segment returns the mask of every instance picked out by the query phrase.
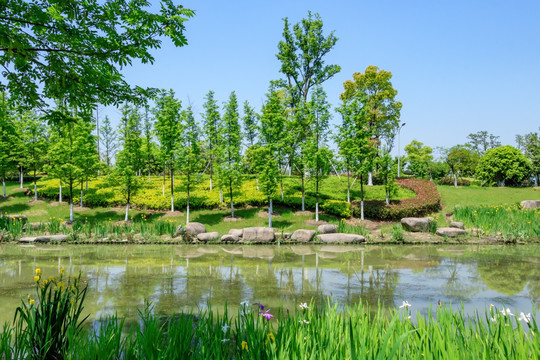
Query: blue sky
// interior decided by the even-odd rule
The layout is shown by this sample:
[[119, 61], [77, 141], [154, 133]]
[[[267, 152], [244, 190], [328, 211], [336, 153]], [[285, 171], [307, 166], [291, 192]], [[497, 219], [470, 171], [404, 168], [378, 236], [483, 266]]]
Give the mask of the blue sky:
[[[172, 89], [185, 104], [191, 102], [197, 115], [202, 111], [203, 98], [210, 89], [215, 91], [219, 101], [224, 103], [233, 89], [242, 103], [246, 99], [259, 111], [270, 81], [280, 78], [277, 45], [282, 35], [284, 17], [295, 23], [306, 17], [308, 10], [319, 13], [323, 19], [325, 32], [334, 31], [339, 40], [334, 49], [326, 58], [327, 63], [341, 65], [341, 72], [324, 84], [330, 102], [337, 106], [343, 83], [355, 72], [363, 72], [369, 64], [392, 72], [394, 88], [398, 89], [398, 98], [403, 104], [401, 121], [407, 123], [401, 133], [401, 149], [414, 138], [432, 147], [441, 146], [448, 147], [466, 142], [469, 133], [485, 130], [499, 136], [502, 143], [515, 145], [513, 136], [539, 130], [540, 122], [540, 20], [540, 1], [333, 1], [190, 1], [181, 2], [184, 6], [195, 10], [197, 15], [186, 23], [189, 46], [176, 48], [165, 39], [162, 49], [154, 51], [156, 60], [153, 66], [135, 65], [124, 72], [128, 81], [136, 85]], [[111, 118], [118, 118], [118, 112], [108, 109]], [[336, 113], [332, 123], [338, 124], [341, 120]]]

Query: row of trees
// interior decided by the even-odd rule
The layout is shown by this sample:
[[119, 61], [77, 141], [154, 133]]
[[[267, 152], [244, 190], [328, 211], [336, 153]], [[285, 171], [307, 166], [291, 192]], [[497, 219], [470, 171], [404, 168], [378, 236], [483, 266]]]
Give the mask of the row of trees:
[[516, 136], [517, 148], [510, 146], [502, 146], [498, 136], [490, 135], [486, 130], [467, 135], [469, 142], [449, 148], [438, 148], [440, 155], [439, 160], [434, 160], [433, 149], [416, 140], [405, 146], [406, 155], [403, 159], [408, 173], [421, 178], [439, 179], [450, 174], [454, 177], [454, 185], [457, 186], [458, 177], [475, 177], [487, 184], [508, 185], [518, 185], [524, 180], [529, 180], [532, 175], [534, 182], [538, 184], [540, 169], [540, 134], [536, 132]]

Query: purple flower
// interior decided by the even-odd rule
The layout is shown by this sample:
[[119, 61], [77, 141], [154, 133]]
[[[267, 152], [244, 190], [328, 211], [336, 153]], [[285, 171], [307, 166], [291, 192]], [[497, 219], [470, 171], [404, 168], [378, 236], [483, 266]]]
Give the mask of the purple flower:
[[271, 321], [269, 320], [274, 317], [273, 315], [269, 313], [270, 309], [266, 310], [265, 312], [261, 311], [260, 310], [259, 315], [262, 315], [267, 321]]
[[259, 303], [255, 303], [252, 305], [256, 305], [259, 306], [261, 312], [263, 311], [265, 307], [263, 307], [265, 306]]

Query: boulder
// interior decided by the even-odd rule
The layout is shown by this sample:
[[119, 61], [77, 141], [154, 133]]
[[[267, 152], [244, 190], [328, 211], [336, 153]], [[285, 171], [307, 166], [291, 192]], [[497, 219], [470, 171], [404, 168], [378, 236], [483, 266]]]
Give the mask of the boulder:
[[207, 233], [200, 233], [196, 236], [199, 241], [208, 242], [206, 241], [211, 241], [219, 239], [219, 233], [217, 232], [211, 232]]
[[533, 210], [537, 208], [540, 208], [540, 200], [528, 200], [520, 202], [523, 209], [529, 209]]
[[239, 237], [235, 234], [226, 234], [221, 237], [221, 242], [237, 242], [239, 241]]
[[52, 241], [55, 242], [62, 242], [66, 241], [69, 235], [42, 235], [44, 236], [30, 237], [24, 237], [19, 239], [19, 242], [26, 243], [34, 243], [32, 242], [41, 243], [47, 243]]
[[322, 234], [332, 233], [336, 233], [338, 228], [338, 226], [334, 224], [324, 224], [318, 226], [318, 232]]
[[429, 231], [431, 225], [434, 221], [434, 219], [430, 217], [424, 218], [419, 218], [409, 217], [407, 218], [403, 218], [401, 219], [401, 223], [404, 229], [408, 231], [415, 232], [425, 232]]
[[436, 230], [436, 234], [440, 236], [455, 237], [459, 236], [460, 235], [466, 235], [467, 233], [465, 230], [457, 228], [452, 227], [448, 227], [446, 228], [439, 228]]
[[355, 234], [335, 233], [329, 234], [321, 234], [317, 236], [318, 240], [324, 243], [360, 243], [365, 242], [365, 238], [363, 236]]
[[292, 241], [301, 242], [308, 242], [312, 241], [313, 237], [315, 236], [316, 232], [315, 230], [308, 230], [300, 229], [298, 230], [297, 230], [292, 234], [291, 239]]
[[457, 222], [454, 221], [450, 222], [450, 227], [453, 228], [464, 229], [465, 227], [463, 222]]
[[240, 238], [243, 236], [243, 229], [230, 229], [228, 234], [232, 235], [236, 235], [239, 239]]
[[206, 229], [204, 225], [200, 223], [196, 222], [191, 222], [183, 226], [181, 225], [178, 227], [176, 232], [181, 234], [183, 233], [190, 237], [195, 237], [199, 234], [204, 233], [206, 233]]
[[265, 227], [252, 227], [243, 229], [243, 234], [242, 238], [244, 242], [258, 242], [263, 243], [270, 242], [274, 241], [275, 237], [274, 230], [273, 228]]
[[276, 238], [279, 238], [283, 240], [287, 240], [291, 239], [291, 233], [287, 232], [284, 232], [276, 234]]

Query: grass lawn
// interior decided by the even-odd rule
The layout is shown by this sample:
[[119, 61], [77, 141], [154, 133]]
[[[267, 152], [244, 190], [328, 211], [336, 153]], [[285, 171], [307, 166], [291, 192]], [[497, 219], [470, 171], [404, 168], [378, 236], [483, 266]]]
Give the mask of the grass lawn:
[[536, 188], [520, 188], [498, 187], [467, 187], [437, 186], [442, 198], [443, 210], [446, 212], [452, 211], [456, 205], [465, 206], [480, 206], [503, 205], [512, 205], [520, 202], [524, 200], [536, 200], [540, 199], [540, 189]]

